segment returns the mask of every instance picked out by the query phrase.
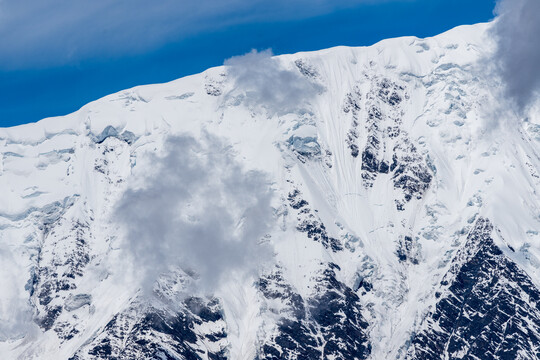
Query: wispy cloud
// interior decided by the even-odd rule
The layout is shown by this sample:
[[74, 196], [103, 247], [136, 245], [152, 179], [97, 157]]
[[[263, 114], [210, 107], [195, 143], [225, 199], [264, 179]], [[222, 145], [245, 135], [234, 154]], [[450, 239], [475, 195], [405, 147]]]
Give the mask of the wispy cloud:
[[0, 243], [0, 262], [2, 266], [0, 273], [0, 312], [0, 342], [10, 339], [15, 339], [34, 334], [38, 331], [37, 325], [33, 321], [34, 314], [28, 298], [28, 294], [20, 282], [20, 277], [14, 269], [19, 269], [20, 265], [16, 258], [9, 248]]
[[524, 111], [540, 96], [540, 43], [539, 39], [540, 31], [540, 0], [500, 0], [497, 5], [496, 10], [498, 17], [493, 29], [497, 46], [495, 57], [498, 72], [505, 86], [505, 94], [517, 108], [520, 113]]
[[142, 187], [127, 190], [117, 207], [116, 218], [125, 227], [127, 234], [124, 249], [131, 256], [134, 266], [142, 272], [142, 288], [147, 294], [152, 292], [154, 282], [160, 275], [176, 268], [193, 271], [197, 274], [196, 290], [212, 294], [221, 282], [234, 276], [241, 277], [256, 275], [261, 265], [272, 258], [272, 249], [263, 239], [272, 226], [274, 217], [271, 202], [273, 194], [265, 174], [254, 171], [246, 171], [236, 162], [230, 149], [221, 140], [205, 133], [199, 142], [190, 136], [171, 137], [165, 144], [165, 157], [152, 156], [154, 172], [145, 181]]
[[260, 52], [253, 50], [245, 55], [233, 57], [225, 61], [228, 74], [235, 84], [236, 89], [240, 89], [245, 97], [244, 101], [250, 106], [264, 106], [270, 115], [290, 112], [303, 106], [321, 90], [321, 86], [305, 77], [296, 68], [287, 69], [282, 66], [278, 58], [272, 57], [272, 53], [270, 49]]
[[390, 0], [317, 0], [313, 1], [303, 0], [257, 0], [251, 1], [237, 0], [207, 1], [185, 0], [162, 0], [155, 3], [141, 0], [98, 0], [94, 1], [78, 0], [67, 1], [61, 0], [40, 1], [36, 0], [2, 0], [0, 6], [0, 68], [23, 68], [31, 66], [49, 66], [75, 62], [94, 57], [107, 57], [145, 52], [200, 32], [218, 29], [228, 26], [257, 21], [267, 21], [301, 19], [368, 2], [382, 2]]

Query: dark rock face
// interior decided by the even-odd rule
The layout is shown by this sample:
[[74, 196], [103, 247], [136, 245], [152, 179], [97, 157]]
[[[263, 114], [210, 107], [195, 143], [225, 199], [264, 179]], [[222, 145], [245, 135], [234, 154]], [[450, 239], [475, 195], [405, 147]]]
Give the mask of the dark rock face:
[[398, 241], [397, 256], [401, 262], [409, 262], [414, 265], [416, 265], [419, 263], [420, 253], [417, 242], [410, 236], [402, 236]]
[[259, 282], [259, 289], [265, 298], [271, 300], [279, 300], [285, 307], [280, 313], [283, 317], [278, 321], [277, 330], [268, 341], [262, 344], [258, 359], [299, 359], [320, 358], [321, 353], [318, 347], [320, 343], [316, 337], [316, 330], [306, 322], [307, 315], [304, 300], [284, 279], [280, 270], [261, 278]]
[[[45, 242], [41, 250], [40, 257], [37, 264], [36, 277], [34, 280], [33, 288], [31, 292], [35, 298], [39, 311], [37, 322], [44, 330], [48, 330], [52, 328], [56, 320], [63, 310], [62, 303], [62, 299], [66, 297], [69, 291], [76, 289], [75, 279], [83, 274], [84, 269], [90, 260], [89, 249], [86, 239], [89, 237], [89, 225], [80, 221], [71, 224], [69, 234], [59, 236], [54, 229], [46, 232]], [[44, 252], [48, 252], [52, 254], [52, 262], [41, 262], [41, 256]], [[56, 248], [62, 248], [69, 251], [56, 253]], [[60, 218], [57, 223], [66, 222], [65, 218]]]
[[323, 354], [325, 358], [344, 359], [364, 359], [369, 356], [371, 349], [367, 335], [368, 322], [362, 317], [359, 298], [353, 290], [337, 280], [335, 271], [339, 269], [336, 264], [330, 263], [317, 280], [316, 295], [308, 301], [313, 318], [320, 326], [322, 334], [326, 334]]
[[[258, 288], [265, 300], [280, 302], [280, 309], [272, 312], [278, 317], [275, 329], [265, 338], [261, 338], [256, 359], [361, 359], [367, 359], [372, 351], [367, 332], [368, 324], [363, 317], [360, 299], [353, 290], [335, 278], [339, 267], [332, 263], [320, 263], [321, 267], [313, 279], [316, 284], [311, 296], [303, 298], [285, 280], [280, 268], [259, 279]], [[100, 333], [76, 352], [69, 360], [98, 359], [147, 359], [190, 360], [209, 359], [216, 360], [227, 359], [227, 334], [220, 304], [216, 298], [204, 299], [192, 297], [184, 300], [180, 311], [172, 312], [135, 302], [126, 310], [114, 316]]]
[[343, 250], [343, 246], [340, 240], [333, 237], [328, 234], [325, 226], [319, 218], [319, 217], [313, 214], [308, 202], [302, 198], [301, 192], [297, 188], [288, 194], [289, 206], [298, 212], [298, 224], [295, 228], [299, 231], [307, 234], [308, 238], [312, 239], [317, 242], [321, 243], [325, 248], [335, 252]]
[[[404, 210], [405, 204], [414, 198], [420, 199], [431, 183], [432, 175], [423, 157], [409, 138], [407, 132], [402, 129], [402, 118], [403, 114], [402, 105], [403, 100], [408, 98], [406, 88], [386, 78], [366, 77], [366, 80], [370, 81], [371, 89], [364, 95], [357, 84], [346, 96], [343, 108], [344, 113], [351, 114], [351, 126], [347, 134], [346, 142], [354, 159], [360, 155], [363, 185], [367, 188], [371, 187], [379, 174], [391, 174], [394, 187], [402, 190], [403, 197], [395, 200], [397, 210]], [[358, 144], [361, 132], [359, 128], [360, 123], [364, 125], [366, 137], [364, 149], [360, 151]]]
[[404, 88], [384, 78], [380, 79], [375, 78], [371, 80], [371, 89], [366, 95], [366, 102], [367, 116], [364, 121], [367, 135], [367, 139], [366, 144], [362, 153], [362, 177], [364, 186], [368, 188], [373, 186], [373, 182], [376, 178], [378, 174], [389, 172], [388, 158], [390, 154], [387, 150], [392, 147], [387, 130], [389, 129], [401, 136], [400, 127], [402, 123], [401, 117], [402, 113], [398, 102], [389, 102], [387, 94], [390, 90], [394, 93], [401, 92], [400, 98], [405, 96], [404, 92]]
[[361, 307], [358, 296], [348, 287], [336, 279], [337, 265], [328, 262], [317, 276], [317, 285], [312, 297], [304, 299], [287, 284], [279, 270], [261, 279], [259, 285], [260, 290], [266, 299], [278, 299], [287, 306], [281, 310], [276, 331], [262, 343], [258, 359], [353, 359], [365, 359], [370, 355], [371, 349], [368, 339], [367, 332], [368, 324], [364, 319], [361, 313]]
[[396, 199], [396, 205], [398, 209], [402, 209], [405, 203], [409, 202], [412, 198], [420, 199], [430, 186], [433, 177], [423, 157], [418, 152], [415, 146], [407, 137], [403, 136], [400, 142], [394, 147], [394, 153], [391, 168], [394, 187], [402, 190], [403, 195], [403, 199]]
[[301, 74], [309, 78], [316, 78], [320, 75], [319, 74], [317, 70], [313, 65], [309, 64], [306, 60], [302, 59], [299, 59], [295, 61], [296, 68], [297, 67]]
[[218, 77], [206, 76], [205, 79], [204, 87], [207, 95], [212, 96], [216, 96], [214, 97], [221, 96], [223, 93], [223, 82], [225, 78], [226, 74], [222, 73], [217, 76]]
[[[91, 343], [82, 347], [70, 360], [87, 359], [163, 359], [172, 360], [183, 359], [188, 360], [211, 359], [215, 360], [226, 359], [226, 348], [221, 340], [226, 338], [225, 328], [220, 305], [216, 299], [206, 300], [192, 297], [185, 300], [183, 310], [174, 312], [153, 308], [145, 308], [142, 304], [134, 303], [130, 309], [114, 316], [101, 333], [97, 335]], [[205, 332], [196, 327], [204, 323], [214, 323], [221, 324], [216, 331]]]
[[392, 106], [397, 106], [403, 100], [403, 95], [404, 87], [397, 84], [388, 79], [384, 78], [378, 82], [378, 88], [377, 97], [382, 101]]
[[439, 299], [434, 309], [424, 321], [423, 330], [413, 337], [408, 359], [540, 359], [540, 291], [532, 282], [528, 275], [523, 271], [496, 246], [492, 238], [493, 227], [489, 220], [480, 217], [468, 236], [466, 244], [456, 256], [449, 271], [441, 283], [441, 289], [435, 294]]
[[343, 110], [346, 113], [350, 113], [352, 116], [351, 126], [348, 132], [346, 141], [349, 148], [351, 152], [351, 154], [355, 159], [359, 154], [359, 148], [357, 143], [359, 135], [358, 129], [357, 128], [359, 124], [359, 114], [358, 114], [361, 109], [362, 94], [360, 88], [357, 86], [355, 86], [352, 91], [347, 94]]

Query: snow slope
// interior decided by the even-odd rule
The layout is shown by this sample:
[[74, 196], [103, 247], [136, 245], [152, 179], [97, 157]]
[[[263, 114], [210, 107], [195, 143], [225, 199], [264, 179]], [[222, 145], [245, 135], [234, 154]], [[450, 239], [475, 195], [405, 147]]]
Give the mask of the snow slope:
[[[493, 48], [487, 24], [459, 27], [432, 38], [403, 37], [360, 48], [340, 47], [215, 68], [165, 84], [136, 87], [92, 102], [73, 114], [12, 128], [0, 129], [0, 315], [0, 352], [3, 358], [38, 359], [221, 359], [449, 359], [540, 358], [540, 203], [537, 191], [540, 180], [540, 112], [534, 109], [524, 121], [507, 109], [497, 79], [485, 74], [485, 62]], [[164, 159], [174, 137], [192, 138], [198, 163], [215, 153], [217, 171], [202, 171], [211, 178], [194, 179], [215, 189], [178, 206], [194, 207], [187, 221], [197, 224], [215, 206], [246, 234], [240, 199], [259, 193], [228, 186], [225, 180], [259, 174], [272, 191], [273, 216], [268, 229], [254, 231], [253, 242], [272, 246], [272, 259], [234, 258], [241, 266], [220, 263], [219, 257], [203, 265], [190, 247], [171, 246], [153, 295], [146, 294], [144, 280], [155, 263], [131, 250], [134, 235], [117, 220], [117, 204], [143, 187], [152, 175], [168, 177]], [[214, 275], [211, 289], [197, 287], [197, 266], [188, 271], [176, 255], [226, 274]], [[162, 214], [161, 205], [150, 198], [139, 220]], [[190, 159], [191, 148], [181, 153]], [[234, 67], [247, 66], [247, 74]]]

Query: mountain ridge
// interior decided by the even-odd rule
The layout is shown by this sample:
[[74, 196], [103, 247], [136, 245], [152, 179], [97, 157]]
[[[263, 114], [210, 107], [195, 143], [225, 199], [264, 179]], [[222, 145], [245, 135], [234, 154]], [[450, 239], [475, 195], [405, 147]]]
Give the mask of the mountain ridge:
[[[540, 261], [538, 199], [538, 113], [532, 111], [527, 122], [519, 122], [502, 111], [496, 127], [489, 124], [490, 110], [501, 108], [499, 81], [484, 74], [481, 66], [492, 50], [488, 24], [459, 27], [429, 39], [409, 37], [385, 40], [369, 47], [332, 49], [274, 57], [254, 52], [202, 73], [163, 84], [131, 88], [92, 102], [73, 114], [0, 131], [0, 185], [6, 190], [0, 203], [0, 231], [3, 248], [2, 284], [6, 291], [3, 296], [0, 353], [12, 358], [118, 359], [139, 358], [192, 359], [368, 359], [477, 358], [538, 357], [538, 327], [502, 335], [497, 332], [505, 313], [514, 312], [517, 324], [540, 322], [537, 303]], [[487, 280], [499, 285], [505, 295], [492, 294], [504, 308], [479, 331], [462, 315], [453, 322], [452, 307], [467, 309], [468, 318], [488, 315]], [[489, 222], [491, 243], [481, 256], [460, 256], [476, 246], [469, 238]], [[489, 345], [511, 336], [505, 346], [490, 353], [471, 351], [483, 335]], [[452, 276], [465, 277], [479, 292], [473, 301], [459, 292], [465, 288]], [[503, 283], [492, 276], [495, 269], [505, 278]], [[459, 329], [462, 338], [451, 337], [451, 329]], [[271, 246], [271, 255], [261, 248]]]

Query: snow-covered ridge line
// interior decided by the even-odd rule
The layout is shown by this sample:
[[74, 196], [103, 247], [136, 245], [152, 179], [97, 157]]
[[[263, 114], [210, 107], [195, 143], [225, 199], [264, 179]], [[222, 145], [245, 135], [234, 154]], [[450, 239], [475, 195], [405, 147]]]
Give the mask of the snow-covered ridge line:
[[[167, 83], [137, 86], [108, 95], [84, 105], [81, 109], [65, 116], [60, 116], [42, 119], [34, 123], [20, 125], [7, 128], [0, 127], [0, 140], [4, 140], [20, 138], [33, 138], [32, 143], [35, 144], [55, 136], [67, 133], [72, 134], [79, 134], [81, 130], [80, 124], [86, 119], [83, 114], [97, 104], [109, 101], [117, 101], [131, 97], [135, 101], [140, 100], [151, 101], [152, 95], [147, 98], [139, 94], [145, 94], [145, 90], [160, 88], [157, 92], [165, 92], [176, 84], [188, 82], [194, 78], [198, 79], [208, 73], [214, 73], [223, 72], [225, 66], [218, 66], [209, 69], [199, 74], [190, 75]], [[326, 49], [273, 56], [277, 59], [282, 59], [287, 62], [296, 59], [323, 56], [335, 56], [335, 54], [348, 52], [355, 55], [367, 51], [380, 51], [385, 48], [400, 49], [407, 47], [411, 44], [415, 44], [424, 51], [430, 50], [430, 43], [449, 42], [448, 39], [457, 40], [445, 46], [451, 47], [458, 46], [463, 42], [478, 43], [478, 38], [482, 36], [484, 31], [491, 26], [491, 22], [478, 24], [458, 26], [434, 37], [420, 38], [413, 36], [406, 36], [382, 40], [370, 46], [351, 47], [345, 46], [338, 46]], [[194, 92], [187, 92], [180, 95], [168, 95], [169, 100], [182, 100], [193, 96]], [[92, 126], [93, 133], [99, 133], [112, 123]], [[472, 59], [461, 59], [464, 63]], [[113, 126], [118, 130], [123, 126]], [[149, 91], [153, 94], [157, 91]], [[36, 140], [38, 135], [40, 140]]]

